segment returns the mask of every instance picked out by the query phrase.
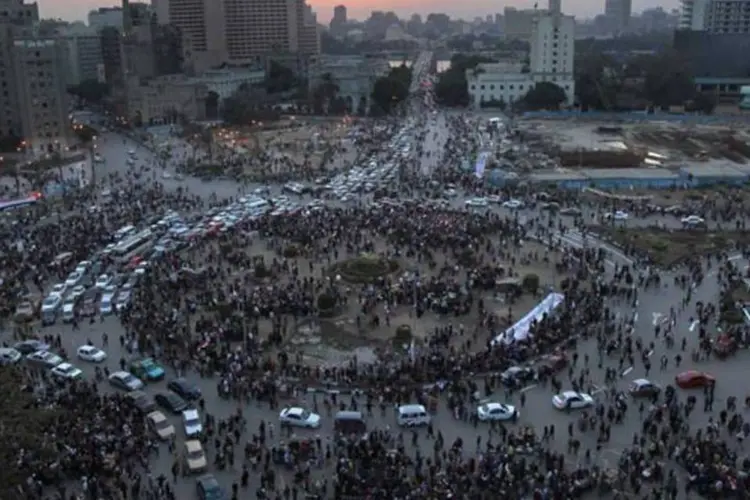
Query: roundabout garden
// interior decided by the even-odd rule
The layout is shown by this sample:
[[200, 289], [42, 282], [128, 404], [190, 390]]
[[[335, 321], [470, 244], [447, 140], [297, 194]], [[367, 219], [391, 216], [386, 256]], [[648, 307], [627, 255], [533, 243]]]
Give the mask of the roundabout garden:
[[369, 283], [385, 277], [399, 270], [400, 266], [397, 261], [388, 259], [374, 254], [361, 254], [363, 255], [334, 264], [329, 272], [345, 281], [353, 283]]

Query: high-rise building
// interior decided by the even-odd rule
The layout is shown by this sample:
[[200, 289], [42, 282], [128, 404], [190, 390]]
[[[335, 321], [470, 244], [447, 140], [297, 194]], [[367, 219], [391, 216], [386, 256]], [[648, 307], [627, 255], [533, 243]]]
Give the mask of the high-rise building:
[[505, 38], [510, 39], [515, 39], [529, 41], [531, 37], [535, 17], [540, 13], [536, 10], [532, 9], [519, 10], [513, 7], [506, 7], [504, 10], [502, 32]]
[[332, 22], [336, 22], [344, 25], [348, 21], [347, 16], [347, 7], [344, 5], [339, 5], [333, 8], [333, 15]]
[[712, 33], [750, 33], [750, 1], [746, 0], [682, 0], [682, 10], [679, 25], [680, 29], [699, 31], [704, 31]]
[[103, 67], [102, 47], [100, 33], [96, 27], [90, 26], [83, 29], [62, 28], [57, 32], [67, 49], [67, 85], [77, 85], [86, 80], [99, 80], [101, 71]]
[[535, 18], [530, 45], [529, 68], [532, 73], [549, 75], [550, 81], [554, 82], [557, 77], [572, 76], [574, 61], [575, 17], [549, 13], [541, 13]]
[[155, 0], [154, 8], [160, 24], [171, 24], [179, 28], [183, 38], [185, 61], [197, 73], [224, 63], [235, 64], [256, 64], [265, 58], [285, 54], [314, 54], [319, 52], [319, 35], [315, 16], [303, 0], [226, 0], [218, 3], [211, 0]]
[[627, 29], [632, 15], [632, 0], [605, 0], [605, 6], [604, 15], [608, 26], [608, 30], [612, 33], [622, 33]]
[[560, 14], [561, 12], [561, 0], [548, 0], [548, 11], [551, 13], [556, 14]]
[[90, 27], [100, 30], [106, 27], [115, 27], [121, 30], [123, 23], [123, 11], [121, 7], [103, 7], [89, 12], [88, 17], [88, 23]]
[[69, 134], [67, 80], [67, 46], [53, 32], [46, 33], [36, 29], [39, 20], [37, 3], [24, 4], [22, 0], [0, 0], [0, 10], [4, 14], [0, 19], [0, 102], [0, 135], [19, 138], [27, 152], [37, 154], [61, 149], [67, 145]]

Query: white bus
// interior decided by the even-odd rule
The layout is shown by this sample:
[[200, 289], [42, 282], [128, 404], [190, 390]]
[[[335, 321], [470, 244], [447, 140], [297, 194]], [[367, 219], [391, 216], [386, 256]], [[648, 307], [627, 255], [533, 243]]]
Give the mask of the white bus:
[[121, 261], [126, 261], [137, 255], [144, 253], [153, 245], [153, 234], [150, 229], [146, 229], [118, 243], [112, 251], [112, 255], [117, 259]]
[[132, 235], [136, 232], [136, 228], [131, 225], [126, 225], [119, 229], [114, 233], [114, 241], [119, 242], [128, 237]]

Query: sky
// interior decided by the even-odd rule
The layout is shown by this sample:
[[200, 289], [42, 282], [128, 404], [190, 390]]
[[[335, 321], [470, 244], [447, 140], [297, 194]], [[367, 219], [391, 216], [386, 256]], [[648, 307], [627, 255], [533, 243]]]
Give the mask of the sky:
[[[366, 19], [372, 10], [393, 10], [400, 18], [407, 18], [413, 13], [425, 15], [431, 12], [444, 12], [452, 17], [470, 20], [477, 16], [483, 17], [488, 14], [501, 13], [506, 5], [518, 8], [533, 8], [536, 0], [516, 0], [512, 2], [499, 2], [495, 0], [474, 0], [469, 7], [462, 7], [460, 2], [453, 0], [362, 0], [354, 1], [308, 0], [316, 11], [319, 22], [327, 23], [332, 15], [333, 7], [342, 3], [348, 7], [348, 17], [362, 20]], [[118, 2], [111, 0], [37, 0], [40, 8], [40, 16], [44, 18], [61, 18], [68, 21], [85, 20], [89, 11], [96, 8], [117, 5]], [[579, 18], [592, 17], [602, 12], [604, 7], [604, 0], [563, 0], [563, 11]], [[660, 5], [667, 10], [678, 7], [678, 0], [665, 0], [665, 3], [657, 3], [647, 0], [633, 0], [632, 5], [633, 12], [637, 12]], [[540, 0], [538, 6], [543, 9], [546, 5], [546, 0]]]

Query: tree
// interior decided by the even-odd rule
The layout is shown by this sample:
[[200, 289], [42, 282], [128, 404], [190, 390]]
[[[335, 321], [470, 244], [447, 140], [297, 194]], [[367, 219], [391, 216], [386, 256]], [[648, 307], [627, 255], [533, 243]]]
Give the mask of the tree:
[[291, 69], [277, 62], [272, 60], [269, 65], [269, 68], [265, 84], [266, 91], [270, 93], [287, 92], [299, 84], [299, 82], [294, 73]]
[[220, 107], [219, 94], [213, 91], [209, 91], [207, 95], [205, 100], [206, 112], [206, 116], [210, 119], [215, 119], [219, 117]]
[[716, 96], [710, 93], [705, 92], [701, 92], [696, 94], [692, 101], [689, 104], [686, 109], [688, 111], [694, 111], [709, 115], [712, 114], [716, 106], [717, 102]]
[[102, 83], [96, 80], [90, 79], [84, 81], [77, 85], [72, 86], [67, 89], [69, 93], [91, 103], [98, 104], [109, 94], [110, 88], [106, 83]]
[[484, 63], [490, 63], [496, 61], [480, 56], [469, 56], [462, 54], [456, 54], [451, 59], [451, 67], [440, 75], [434, 90], [438, 101], [447, 106], [467, 106], [469, 103], [469, 96], [466, 75], [466, 70], [476, 69], [479, 64]]
[[401, 102], [408, 97], [412, 76], [411, 69], [404, 65], [391, 69], [388, 75], [377, 79], [373, 87], [371, 98], [371, 107], [370, 112], [374, 115], [388, 114]]
[[692, 76], [686, 61], [676, 53], [672, 51], [665, 51], [644, 61], [645, 71], [644, 94], [654, 107], [665, 108], [674, 105], [681, 105], [694, 96], [695, 90]]
[[566, 95], [564, 90], [553, 82], [537, 82], [526, 94], [523, 99], [524, 104], [529, 110], [550, 109], [559, 109], [560, 105], [566, 101]]
[[338, 94], [339, 90], [339, 85], [335, 82], [331, 73], [324, 73], [321, 77], [320, 81], [315, 87], [312, 93], [312, 106], [315, 114], [326, 114], [329, 112], [333, 113], [332, 107], [337, 107], [332, 105]]

